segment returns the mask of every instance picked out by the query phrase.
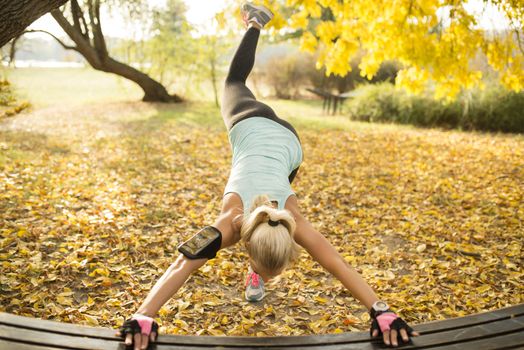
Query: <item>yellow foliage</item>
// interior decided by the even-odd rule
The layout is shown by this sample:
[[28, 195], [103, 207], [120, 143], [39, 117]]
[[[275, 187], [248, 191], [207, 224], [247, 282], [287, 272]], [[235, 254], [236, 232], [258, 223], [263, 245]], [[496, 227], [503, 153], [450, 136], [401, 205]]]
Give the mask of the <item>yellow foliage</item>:
[[[485, 54], [491, 67], [498, 72], [500, 82], [507, 88], [518, 92], [524, 89], [524, 43], [522, 39], [522, 24], [524, 20], [524, 7], [519, 1], [499, 0], [493, 2], [512, 22], [512, 27], [504, 33], [488, 33], [477, 25], [478, 19], [464, 8], [465, 1], [444, 2], [435, 0], [401, 1], [375, 1], [371, 4], [364, 0], [345, 1], [327, 0], [265, 0], [266, 4], [276, 11], [282, 5], [295, 12], [282, 24], [283, 18], [277, 13], [276, 29], [285, 26], [304, 30], [301, 45], [302, 50], [312, 51], [316, 48], [321, 51], [317, 67], [326, 67], [326, 73], [344, 76], [350, 71], [350, 61], [360, 47], [365, 53], [360, 66], [363, 75], [370, 79], [375, 75], [383, 60], [396, 59], [404, 65], [397, 80], [398, 85], [418, 94], [430, 84], [435, 85], [435, 98], [454, 99], [462, 89], [470, 89], [481, 84], [482, 74], [470, 62], [480, 51]], [[309, 32], [312, 23], [316, 23], [320, 20], [313, 33]], [[321, 19], [323, 12], [333, 15]], [[436, 14], [441, 10], [441, 18]], [[323, 44], [319, 47], [317, 40]], [[514, 33], [520, 31], [520, 36]]]

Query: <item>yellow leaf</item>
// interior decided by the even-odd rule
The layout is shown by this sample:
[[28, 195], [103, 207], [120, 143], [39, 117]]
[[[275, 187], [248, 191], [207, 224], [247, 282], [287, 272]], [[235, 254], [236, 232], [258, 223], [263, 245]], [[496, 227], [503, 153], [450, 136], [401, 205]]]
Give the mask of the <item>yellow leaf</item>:
[[319, 296], [315, 296], [314, 299], [316, 301], [322, 304], [324, 304], [328, 302], [328, 299], [323, 298]]
[[84, 314], [85, 321], [86, 320], [87, 320], [89, 324], [95, 326], [99, 326], [98, 319], [96, 317], [86, 314]]
[[224, 316], [221, 321], [221, 324], [224, 325], [228, 324], [229, 320], [227, 316]]

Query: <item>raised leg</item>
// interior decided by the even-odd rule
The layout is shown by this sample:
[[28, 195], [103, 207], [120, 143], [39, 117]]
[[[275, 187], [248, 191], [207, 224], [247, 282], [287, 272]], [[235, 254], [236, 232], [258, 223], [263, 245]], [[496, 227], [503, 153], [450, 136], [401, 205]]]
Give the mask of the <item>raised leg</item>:
[[278, 118], [272, 108], [265, 104], [257, 100], [245, 83], [254, 65], [256, 49], [261, 30], [252, 26], [246, 32], [231, 62], [224, 89], [221, 108], [221, 112], [228, 131], [237, 122], [252, 116], [268, 117], [272, 119]]

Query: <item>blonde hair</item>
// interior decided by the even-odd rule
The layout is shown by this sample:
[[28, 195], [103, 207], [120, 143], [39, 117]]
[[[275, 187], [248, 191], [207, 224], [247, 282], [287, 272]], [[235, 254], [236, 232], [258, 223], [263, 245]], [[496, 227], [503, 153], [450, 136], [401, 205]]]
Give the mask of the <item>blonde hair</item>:
[[[296, 243], [293, 238], [295, 231], [296, 223], [293, 217], [289, 211], [276, 209], [271, 206], [271, 202], [267, 195], [259, 195], [254, 200], [250, 210], [250, 214], [243, 220], [240, 233], [242, 239], [251, 258], [259, 266], [270, 271], [279, 271], [286, 267], [299, 257], [299, 247]], [[269, 220], [281, 222], [276, 226], [270, 226]]]

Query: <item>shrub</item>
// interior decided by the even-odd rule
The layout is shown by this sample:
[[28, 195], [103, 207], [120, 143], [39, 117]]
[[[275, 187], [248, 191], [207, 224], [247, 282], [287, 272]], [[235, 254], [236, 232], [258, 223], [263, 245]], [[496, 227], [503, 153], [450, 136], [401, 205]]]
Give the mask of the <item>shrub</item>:
[[314, 68], [314, 61], [311, 55], [287, 54], [289, 55], [277, 55], [269, 59], [261, 70], [264, 72], [262, 78], [268, 86], [272, 88], [274, 97], [284, 99], [290, 99], [300, 97], [301, 88], [308, 85], [309, 75]]
[[19, 113], [29, 107], [31, 105], [27, 102], [18, 102], [13, 91], [10, 83], [6, 80], [0, 80], [0, 118], [12, 116]]
[[386, 83], [372, 85], [365, 85], [358, 88], [356, 97], [346, 104], [351, 119], [373, 122], [391, 122], [428, 127], [458, 128], [468, 130], [498, 131], [524, 133], [524, 93], [517, 93], [508, 91], [499, 86], [492, 86], [483, 90], [477, 90], [462, 94], [455, 102], [449, 103], [433, 99], [429, 96], [410, 95], [402, 90], [396, 89], [392, 84]]

